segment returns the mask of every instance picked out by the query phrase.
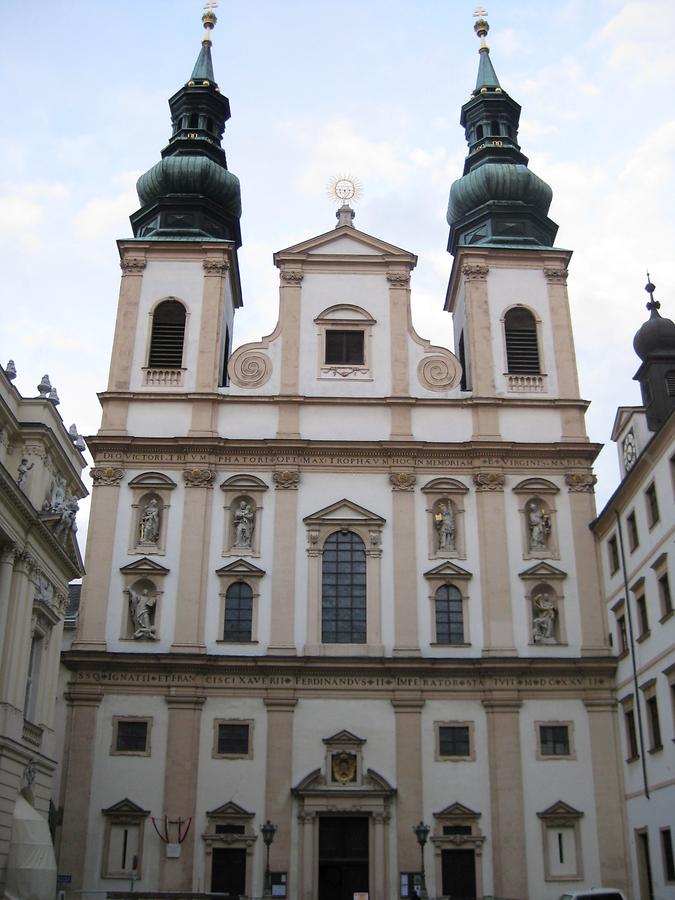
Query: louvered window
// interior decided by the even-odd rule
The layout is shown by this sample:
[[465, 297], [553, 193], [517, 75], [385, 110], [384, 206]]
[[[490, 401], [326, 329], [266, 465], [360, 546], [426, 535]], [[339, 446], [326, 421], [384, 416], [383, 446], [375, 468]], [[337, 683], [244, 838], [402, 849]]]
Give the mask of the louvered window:
[[532, 314], [523, 307], [514, 307], [507, 312], [504, 320], [507, 360], [507, 369], [509, 374], [540, 374], [540, 367], [536, 323]]
[[166, 300], [159, 304], [156, 309], [153, 318], [150, 352], [148, 365], [152, 368], [180, 368], [182, 365], [185, 328], [185, 309], [181, 303], [175, 300]]
[[675, 397], [675, 370], [670, 370], [665, 373], [666, 392], [669, 397]]

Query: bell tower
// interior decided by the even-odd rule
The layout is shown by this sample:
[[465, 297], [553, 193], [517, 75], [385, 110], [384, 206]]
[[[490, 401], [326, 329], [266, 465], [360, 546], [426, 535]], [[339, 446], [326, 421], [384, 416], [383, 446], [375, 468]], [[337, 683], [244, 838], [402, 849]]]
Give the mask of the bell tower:
[[137, 180], [140, 209], [131, 216], [134, 238], [119, 241], [122, 277], [108, 388], [101, 398], [103, 409], [102, 434], [133, 434], [143, 417], [133, 399], [154, 397], [175, 403], [171, 418], [178, 429], [171, 433], [213, 434], [218, 391], [227, 386], [227, 364], [230, 353], [235, 310], [242, 304], [237, 252], [241, 244], [240, 220], [241, 206], [239, 179], [228, 170], [222, 139], [231, 106], [215, 80], [211, 54], [212, 32], [217, 20], [212, 8], [202, 15], [204, 30], [200, 52], [188, 81], [170, 98], [172, 133], [159, 161]]
[[585, 439], [566, 286], [568, 264], [572, 252], [554, 247], [557, 225], [547, 216], [553, 195], [550, 186], [532, 172], [517, 140], [521, 108], [502, 87], [493, 66], [486, 40], [490, 25], [481, 13], [474, 27], [480, 40], [478, 73], [475, 87], [462, 108], [460, 120], [469, 147], [462, 176], [451, 186], [447, 217], [450, 228], [448, 251], [455, 256], [445, 306], [454, 315], [455, 351], [463, 366], [462, 387], [481, 403], [474, 414], [474, 436], [478, 439], [497, 439], [503, 435], [504, 401], [547, 401], [560, 407], [557, 429], [560, 440]]

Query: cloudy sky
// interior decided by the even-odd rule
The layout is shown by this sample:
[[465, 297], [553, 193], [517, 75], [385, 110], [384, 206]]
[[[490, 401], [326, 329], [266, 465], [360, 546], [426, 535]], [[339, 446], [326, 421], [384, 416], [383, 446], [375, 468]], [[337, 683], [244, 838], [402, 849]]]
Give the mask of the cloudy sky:
[[[241, 178], [243, 203], [241, 264], [245, 305], [236, 318], [235, 345], [272, 331], [277, 315], [277, 274], [271, 253], [334, 226], [334, 208], [324, 194], [329, 177], [345, 171], [358, 176], [364, 187], [355, 225], [420, 256], [413, 278], [413, 316], [419, 332], [451, 347], [451, 321], [441, 310], [450, 269], [445, 211], [450, 183], [460, 175], [466, 148], [458, 114], [475, 82], [478, 42], [472, 30], [474, 4], [457, 0], [286, 0], [220, 1], [213, 51], [216, 77], [233, 110], [224, 140], [229, 168]], [[20, 392], [32, 396], [44, 371], [60, 392], [62, 417], [88, 435], [99, 427], [97, 392], [105, 388], [120, 276], [115, 239], [131, 235], [128, 217], [138, 206], [133, 184], [156, 160], [169, 135], [168, 97], [188, 79], [202, 36], [200, 0], [32, 0], [0, 0], [1, 59], [4, 126], [0, 132], [0, 263], [2, 274], [1, 363], [15, 359]], [[522, 106], [520, 141], [532, 169], [554, 188], [551, 216], [560, 226], [556, 245], [574, 250], [569, 286], [583, 396], [592, 402], [587, 421], [591, 439], [607, 443], [617, 405], [638, 403], [632, 335], [646, 317], [645, 270], [649, 267], [665, 315], [675, 317], [675, 229], [672, 203], [675, 166], [675, 107], [673, 103], [675, 6], [670, 0], [551, 0], [547, 3], [494, 0], [488, 4], [491, 56], [502, 85]], [[612, 492], [619, 474], [612, 443], [598, 462], [600, 506]]]

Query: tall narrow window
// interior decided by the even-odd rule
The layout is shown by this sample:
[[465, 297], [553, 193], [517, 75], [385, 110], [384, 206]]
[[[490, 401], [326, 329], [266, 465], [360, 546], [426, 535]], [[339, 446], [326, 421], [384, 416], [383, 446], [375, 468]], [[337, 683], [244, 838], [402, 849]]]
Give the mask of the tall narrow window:
[[223, 351], [223, 363], [221, 381], [221, 386], [225, 387], [229, 385], [228, 369], [228, 365], [230, 353], [230, 338], [229, 327], [225, 326], [225, 335]]
[[186, 315], [184, 306], [177, 300], [170, 299], [164, 301], [157, 306], [153, 315], [152, 330], [148, 365], [152, 368], [178, 368], [182, 367]]
[[609, 562], [610, 574], [614, 574], [619, 568], [619, 555], [616, 535], [613, 535], [608, 541], [607, 545]]
[[507, 361], [507, 369], [509, 373], [524, 374], [540, 374], [540, 366], [536, 322], [533, 315], [523, 307], [514, 307], [506, 313], [504, 321]]
[[636, 728], [634, 713], [632, 708], [624, 709], [624, 718], [626, 730], [626, 735], [628, 754], [628, 762], [639, 758]]
[[454, 585], [443, 585], [436, 590], [435, 601], [436, 642], [444, 644], [464, 644], [464, 637], [463, 606], [461, 592]]
[[617, 617], [617, 622], [619, 641], [619, 650], [621, 654], [628, 653], [629, 648], [626, 621], [624, 614]]
[[645, 491], [645, 495], [647, 510], [648, 523], [650, 528], [658, 522], [660, 517], [657, 494], [655, 484], [651, 483]]
[[662, 617], [669, 616], [673, 611], [672, 598], [668, 573], [664, 573], [658, 580]]
[[647, 698], [646, 703], [648, 719], [650, 743], [650, 751], [662, 750], [662, 744], [660, 724], [657, 701], [656, 695]]
[[249, 585], [243, 582], [234, 582], [227, 590], [225, 600], [224, 627], [223, 640], [237, 642], [246, 642], [251, 640], [252, 632], [252, 620], [253, 592]]
[[649, 623], [646, 599], [644, 594], [639, 594], [635, 599], [638, 617], [639, 633], [638, 640], [645, 638], [649, 635]]
[[43, 640], [41, 635], [36, 634], [32, 639], [30, 653], [24, 703], [24, 719], [34, 723], [37, 711], [37, 697], [38, 693], [43, 644]]
[[366, 559], [364, 543], [358, 535], [350, 531], [332, 533], [324, 543], [322, 563], [322, 642], [327, 643], [366, 643], [367, 637], [366, 608]]
[[635, 513], [634, 511], [627, 516], [626, 521], [629, 545], [631, 552], [637, 548], [639, 544], [639, 538]]
[[675, 860], [673, 850], [673, 844], [671, 830], [669, 827], [661, 829], [662, 846], [665, 880], [668, 882], [675, 882]]
[[464, 391], [468, 390], [468, 381], [466, 365], [466, 359], [464, 337], [464, 332], [462, 332], [460, 336], [458, 348], [459, 361], [462, 371], [460, 385], [460, 389]]

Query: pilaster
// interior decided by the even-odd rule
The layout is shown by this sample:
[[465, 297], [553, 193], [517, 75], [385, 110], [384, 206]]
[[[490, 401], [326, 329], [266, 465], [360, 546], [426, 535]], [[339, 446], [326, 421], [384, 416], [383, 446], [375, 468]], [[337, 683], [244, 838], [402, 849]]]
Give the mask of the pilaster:
[[[265, 803], [265, 819], [269, 819], [277, 828], [270, 853], [270, 868], [289, 872], [289, 878], [294, 874], [291, 855], [292, 801], [290, 789], [292, 784], [293, 762], [293, 718], [297, 699], [290, 697], [269, 697], [264, 700], [267, 712], [267, 745]], [[295, 895], [296, 885], [290, 885], [290, 897]]]
[[270, 622], [270, 635], [268, 653], [273, 654], [295, 655], [296, 651], [294, 631], [295, 613], [295, 597], [297, 532], [298, 487], [300, 476], [297, 471], [285, 470], [272, 473], [275, 485], [274, 506], [274, 532], [275, 536], [272, 572]]
[[[300, 341], [301, 287], [304, 275], [301, 269], [284, 267], [281, 271], [279, 318], [279, 325], [283, 334], [281, 358], [280, 391], [281, 398], [297, 396], [299, 391]], [[295, 405], [281, 410], [277, 437], [294, 438], [299, 437], [298, 407]]]
[[129, 391], [136, 332], [138, 325], [138, 314], [144, 270], [146, 266], [145, 251], [141, 247], [120, 247], [122, 273], [108, 385], [108, 391]]
[[398, 871], [417, 871], [419, 867], [419, 850], [413, 830], [413, 826], [422, 819], [424, 814], [423, 797], [421, 727], [421, 715], [425, 700], [415, 697], [392, 699], [395, 717], [397, 799], [397, 823]]
[[416, 475], [399, 471], [390, 475], [392, 490], [392, 511], [394, 586], [394, 628], [395, 634], [394, 655], [419, 655], [418, 620], [417, 604], [411, 601], [417, 594], [416, 532], [415, 525], [415, 489]]

